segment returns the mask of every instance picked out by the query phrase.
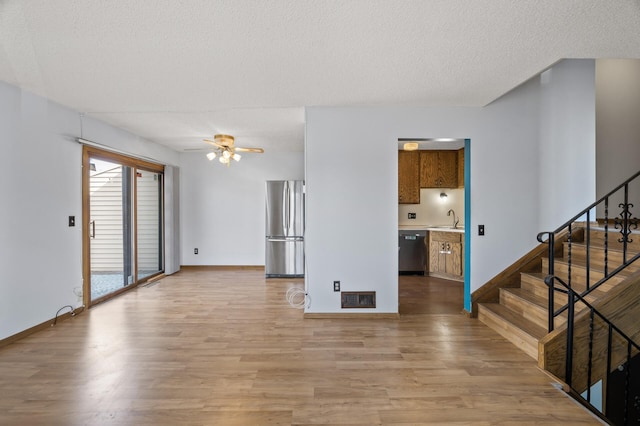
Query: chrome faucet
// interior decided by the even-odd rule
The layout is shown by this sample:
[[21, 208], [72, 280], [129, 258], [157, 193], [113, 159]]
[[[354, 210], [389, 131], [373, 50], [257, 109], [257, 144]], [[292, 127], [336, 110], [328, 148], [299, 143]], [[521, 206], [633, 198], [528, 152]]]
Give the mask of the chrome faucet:
[[455, 213], [453, 209], [449, 209], [447, 216], [451, 216], [453, 213], [453, 222], [452, 229], [457, 229], [457, 226], [459, 222], [459, 219], [456, 219], [456, 217]]

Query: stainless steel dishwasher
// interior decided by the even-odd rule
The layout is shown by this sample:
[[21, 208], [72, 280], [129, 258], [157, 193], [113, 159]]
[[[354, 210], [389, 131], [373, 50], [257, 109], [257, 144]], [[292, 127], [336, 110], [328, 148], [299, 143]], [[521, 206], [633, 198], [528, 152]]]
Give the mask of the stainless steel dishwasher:
[[426, 231], [422, 230], [399, 230], [399, 274], [404, 275], [424, 275], [426, 267], [426, 245], [425, 241], [426, 235]]

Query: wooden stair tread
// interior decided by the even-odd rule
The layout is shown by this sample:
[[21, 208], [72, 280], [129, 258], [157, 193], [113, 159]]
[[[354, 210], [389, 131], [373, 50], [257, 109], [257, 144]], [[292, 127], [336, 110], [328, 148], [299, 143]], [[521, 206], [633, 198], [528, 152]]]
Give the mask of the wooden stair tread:
[[484, 303], [479, 305], [494, 314], [494, 316], [498, 316], [527, 334], [532, 337], [538, 340], [547, 334], [547, 330], [535, 324], [516, 312], [498, 303]]

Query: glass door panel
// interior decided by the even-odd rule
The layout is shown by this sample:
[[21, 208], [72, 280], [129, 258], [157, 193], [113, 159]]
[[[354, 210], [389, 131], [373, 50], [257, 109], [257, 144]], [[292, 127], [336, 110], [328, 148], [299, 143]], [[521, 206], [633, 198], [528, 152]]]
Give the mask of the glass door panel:
[[90, 301], [94, 302], [134, 283], [136, 279], [133, 275], [133, 253], [132, 174], [134, 170], [130, 167], [96, 158], [89, 158], [89, 213], [90, 277]]
[[162, 174], [143, 170], [137, 170], [136, 187], [137, 243], [137, 277], [139, 282], [163, 270], [162, 231]]

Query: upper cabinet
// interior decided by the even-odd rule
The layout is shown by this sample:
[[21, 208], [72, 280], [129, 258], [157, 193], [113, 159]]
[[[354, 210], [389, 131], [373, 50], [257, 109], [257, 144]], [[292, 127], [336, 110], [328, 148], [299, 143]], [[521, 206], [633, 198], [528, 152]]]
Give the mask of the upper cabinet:
[[458, 158], [457, 161], [457, 165], [458, 173], [457, 171], [458, 181], [458, 186], [459, 188], [463, 188], [465, 183], [464, 178], [464, 148], [457, 150], [457, 154]]
[[410, 151], [398, 150], [398, 200], [399, 204], [420, 204], [420, 164], [421, 162], [420, 151]]
[[412, 151], [398, 150], [398, 204], [420, 204], [420, 188], [464, 188], [464, 149], [458, 150], [422, 150]]
[[[459, 187], [459, 172], [458, 163], [459, 151], [453, 150], [423, 150], [418, 152], [420, 153], [420, 187], [425, 188], [455, 188]], [[464, 183], [464, 179], [462, 179], [462, 186]]]

